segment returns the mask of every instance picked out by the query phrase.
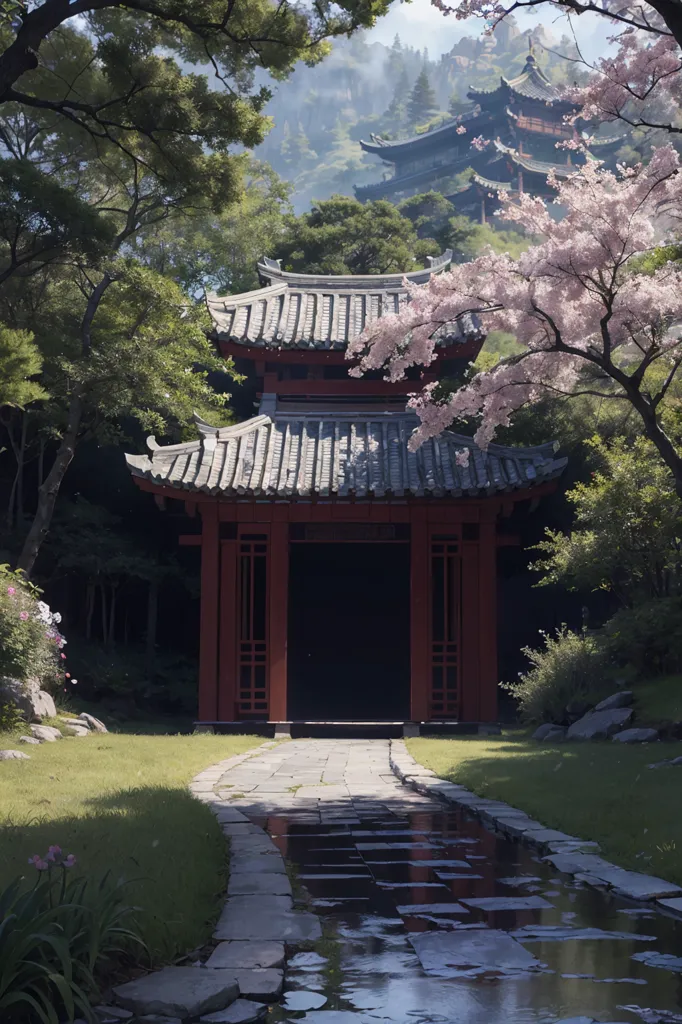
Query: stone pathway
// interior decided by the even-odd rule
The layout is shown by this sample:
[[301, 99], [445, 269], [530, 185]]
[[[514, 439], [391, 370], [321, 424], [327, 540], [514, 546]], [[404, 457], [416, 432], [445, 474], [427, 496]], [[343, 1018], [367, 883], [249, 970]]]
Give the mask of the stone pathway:
[[[269, 1019], [329, 1024], [562, 1024], [682, 1022], [682, 924], [642, 905], [596, 889], [556, 871], [535, 851], [434, 798], [405, 787], [391, 771], [388, 741], [303, 740], [269, 745], [201, 773], [192, 790], [214, 810], [231, 842], [231, 871], [228, 898], [215, 933], [218, 944], [199, 975], [234, 974], [243, 998], [203, 1020], [244, 1024], [264, 1013], [263, 1003], [279, 1000]], [[285, 861], [295, 869], [293, 892]]]

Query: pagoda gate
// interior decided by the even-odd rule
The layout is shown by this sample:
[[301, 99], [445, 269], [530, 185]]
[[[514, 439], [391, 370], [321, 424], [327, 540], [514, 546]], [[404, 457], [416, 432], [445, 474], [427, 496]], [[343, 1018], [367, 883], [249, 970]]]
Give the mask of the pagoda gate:
[[[197, 419], [198, 440], [164, 447], [149, 439], [149, 455], [126, 457], [137, 486], [154, 494], [159, 505], [181, 500], [195, 530], [179, 540], [201, 548], [199, 725], [222, 727], [242, 721], [297, 722], [362, 721], [492, 723], [497, 719], [496, 598], [496, 550], [501, 540], [497, 525], [519, 501], [535, 501], [552, 488], [566, 461], [555, 458], [552, 444], [529, 449], [490, 446], [484, 453], [468, 438], [448, 431], [411, 452], [407, 442], [418, 421], [405, 410], [407, 394], [439, 376], [458, 374], [477, 355], [484, 338], [473, 322], [441, 331], [436, 363], [410, 380], [389, 383], [375, 373], [356, 380], [348, 375], [347, 344], [372, 320], [396, 311], [406, 299], [405, 279], [423, 283], [450, 264], [449, 251], [425, 269], [405, 275], [331, 276], [286, 273], [275, 260], [263, 259], [258, 267], [263, 287], [248, 294], [208, 298], [215, 342], [247, 380], [241, 392], [257, 401], [256, 415], [232, 426], [216, 427]], [[470, 451], [469, 467], [457, 466], [456, 453], [466, 446]]]
[[[562, 98], [560, 91], [545, 75], [534, 56], [529, 38], [529, 51], [522, 72], [513, 79], [500, 78], [499, 85], [489, 90], [471, 88], [467, 94], [472, 103], [471, 110], [451, 119], [443, 126], [404, 140], [388, 141], [374, 136], [371, 142], [360, 141], [361, 147], [392, 166], [393, 172], [382, 181], [354, 188], [357, 198], [363, 200], [386, 198], [396, 201], [432, 189], [442, 192], [460, 212], [484, 221], [499, 208], [498, 192], [508, 192], [547, 196], [555, 194], [546, 181], [551, 170], [560, 179], [574, 172], [586, 157], [580, 152], [557, 148], [557, 144], [579, 138], [576, 128], [566, 123], [565, 116], [573, 112], [574, 105]], [[591, 140], [591, 156], [608, 157], [624, 142], [623, 134]], [[474, 169], [471, 181], [453, 192], [447, 180], [469, 168]], [[488, 144], [480, 151], [471, 147], [471, 139], [481, 136]]]

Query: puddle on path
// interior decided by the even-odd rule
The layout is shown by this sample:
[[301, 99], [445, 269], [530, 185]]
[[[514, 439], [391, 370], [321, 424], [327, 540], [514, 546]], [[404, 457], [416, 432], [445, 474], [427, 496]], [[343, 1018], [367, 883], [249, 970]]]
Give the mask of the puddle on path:
[[382, 806], [379, 799], [354, 797], [351, 784], [348, 804], [326, 807], [322, 796], [316, 806], [289, 807], [271, 816], [246, 812], [267, 831], [296, 870], [328, 937], [312, 952], [299, 954], [289, 962], [284, 984], [288, 999], [272, 1019], [319, 1024], [441, 1024], [643, 1024], [682, 1024], [682, 974], [666, 968], [665, 956], [682, 957], [682, 924], [639, 905], [590, 888], [552, 870], [532, 850], [489, 830], [465, 814], [411, 794], [401, 807], [398, 792]]

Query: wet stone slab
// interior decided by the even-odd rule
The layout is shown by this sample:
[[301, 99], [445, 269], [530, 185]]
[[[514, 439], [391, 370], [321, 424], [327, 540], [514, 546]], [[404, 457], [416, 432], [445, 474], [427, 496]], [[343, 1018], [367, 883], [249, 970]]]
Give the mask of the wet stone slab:
[[[389, 784], [388, 744], [383, 741], [290, 741], [252, 759], [265, 765], [248, 797], [237, 801], [239, 818], [225, 823], [263, 827], [273, 841], [235, 828], [231, 877], [275, 874], [286, 879], [281, 853], [291, 862], [308, 894], [305, 910], [294, 909], [285, 890], [232, 891], [231, 900], [288, 900], [283, 904], [269, 902], [261, 915], [245, 902], [232, 904], [241, 913], [234, 927], [223, 918], [218, 928], [227, 928], [213, 956], [236, 970], [277, 969], [279, 962], [245, 960], [247, 947], [274, 944], [273, 924], [288, 955], [284, 992], [275, 1019], [320, 1024], [555, 1024], [583, 1019], [580, 1024], [682, 1024], [680, 974], [653, 957], [631, 959], [640, 951], [682, 958], [682, 923], [619, 897], [615, 884], [633, 881], [621, 868], [607, 881], [596, 878], [606, 864], [595, 847], [568, 838], [501, 803], [470, 796], [469, 802], [488, 818], [489, 827], [460, 810]], [[557, 872], [543, 855], [580, 859], [585, 874], [603, 887], [599, 891]], [[314, 788], [314, 801], [285, 791], [301, 781]], [[542, 845], [530, 850], [514, 838], [530, 829]], [[307, 939], [320, 936], [325, 927], [324, 947], [311, 948]], [[287, 786], [268, 787], [268, 779], [277, 773]], [[220, 786], [230, 787], [229, 771]], [[463, 792], [453, 785], [442, 793]], [[298, 929], [285, 933], [296, 919]], [[247, 764], [238, 769], [247, 778]]]

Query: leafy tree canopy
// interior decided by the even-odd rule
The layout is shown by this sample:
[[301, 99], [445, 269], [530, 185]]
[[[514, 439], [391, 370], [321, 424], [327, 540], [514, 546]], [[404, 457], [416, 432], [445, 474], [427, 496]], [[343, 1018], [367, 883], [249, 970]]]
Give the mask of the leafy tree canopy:
[[277, 253], [286, 269], [298, 272], [337, 274], [369, 274], [407, 271], [422, 266], [426, 256], [438, 254], [438, 245], [433, 239], [419, 238], [412, 222], [401, 214], [393, 204], [383, 200], [361, 203], [357, 199], [337, 195], [314, 205], [310, 213], [287, 220], [285, 235]]

